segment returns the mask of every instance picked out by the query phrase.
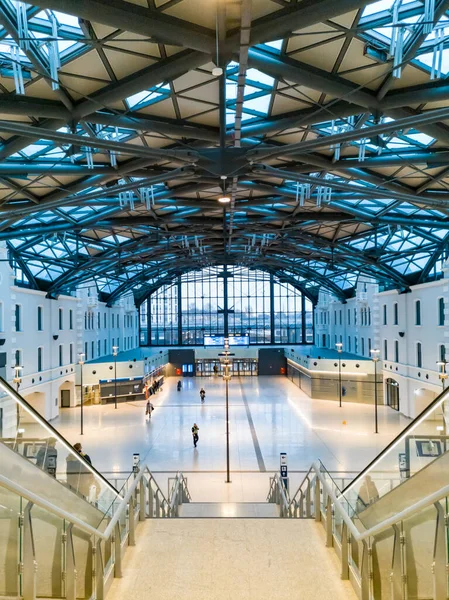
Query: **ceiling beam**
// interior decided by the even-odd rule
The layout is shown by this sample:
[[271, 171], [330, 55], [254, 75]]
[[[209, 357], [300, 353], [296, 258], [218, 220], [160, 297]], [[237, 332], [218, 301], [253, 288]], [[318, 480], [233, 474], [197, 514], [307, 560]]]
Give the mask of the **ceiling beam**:
[[203, 52], [213, 53], [215, 49], [215, 40], [214, 31], [204, 27], [198, 26], [156, 10], [150, 10], [141, 6], [121, 0], [31, 0], [27, 3], [44, 8], [64, 12], [86, 20], [104, 24], [114, 28], [140, 34], [146, 38], [150, 37], [157, 42], [194, 49]]

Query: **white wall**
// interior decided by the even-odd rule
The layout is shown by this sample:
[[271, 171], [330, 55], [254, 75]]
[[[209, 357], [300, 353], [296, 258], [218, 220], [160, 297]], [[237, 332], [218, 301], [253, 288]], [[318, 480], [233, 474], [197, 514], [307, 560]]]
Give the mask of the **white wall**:
[[[384, 396], [386, 400], [386, 381], [390, 378], [399, 383], [400, 403], [400, 411], [409, 417], [415, 417], [442, 389], [437, 363], [440, 358], [440, 346], [447, 348], [447, 359], [449, 357], [449, 280], [445, 278], [438, 281], [412, 286], [407, 293], [400, 293], [396, 290], [379, 292], [376, 284], [359, 282], [356, 291], [356, 297], [349, 299], [345, 304], [337, 300], [327, 292], [320, 292], [315, 318], [316, 343], [321, 347], [335, 348], [335, 334], [339, 342], [341, 335], [344, 349], [361, 356], [369, 357], [369, 339], [372, 347], [380, 350], [380, 365], [383, 371], [384, 383]], [[438, 298], [444, 298], [445, 310], [445, 318], [444, 325], [439, 325]], [[371, 308], [371, 324], [361, 325], [361, 312], [363, 308]], [[421, 325], [415, 323], [415, 309], [417, 300], [421, 301]], [[417, 342], [421, 344], [422, 367], [417, 366]], [[354, 321], [354, 310], [357, 310], [357, 325]], [[342, 324], [340, 327], [339, 314], [342, 309]], [[395, 304], [397, 304], [397, 324], [395, 320]], [[398, 357], [395, 351], [395, 341], [398, 345]], [[362, 338], [366, 339], [362, 353]], [[384, 305], [386, 313], [386, 321], [384, 324]], [[335, 310], [337, 314], [337, 325], [334, 318]], [[350, 313], [350, 321], [348, 324], [348, 309]], [[329, 317], [324, 317], [324, 312], [328, 313]], [[323, 333], [326, 337], [323, 346]], [[355, 349], [357, 337], [357, 353]], [[385, 342], [387, 353], [385, 357]]]
[[[15, 373], [16, 351], [20, 351], [21, 380], [20, 391], [49, 421], [58, 415], [61, 402], [61, 389], [70, 390], [72, 406], [76, 404], [75, 375], [80, 351], [84, 353], [87, 342], [88, 360], [92, 359], [92, 342], [95, 359], [112, 353], [112, 342], [122, 350], [138, 347], [138, 330], [137, 313], [132, 296], [123, 297], [112, 308], [99, 301], [94, 287], [85, 287], [71, 296], [62, 295], [55, 299], [49, 299], [44, 292], [19, 287], [14, 284], [14, 275], [7, 260], [7, 252], [5, 246], [0, 246], [0, 318], [0, 340], [4, 340], [0, 352], [6, 353], [6, 366], [2, 373], [11, 384]], [[17, 304], [21, 307], [21, 327], [17, 332], [15, 314]], [[85, 329], [84, 313], [91, 313], [93, 317], [89, 327]], [[42, 307], [42, 331], [38, 330], [38, 307]], [[38, 348], [42, 348], [42, 362], [40, 371], [38, 367]], [[62, 328], [59, 322], [59, 309], [62, 309]], [[72, 327], [70, 327], [70, 311], [72, 311]], [[114, 329], [110, 328], [114, 314]], [[97, 320], [100, 313], [100, 324]], [[104, 320], [106, 315], [106, 329]]]

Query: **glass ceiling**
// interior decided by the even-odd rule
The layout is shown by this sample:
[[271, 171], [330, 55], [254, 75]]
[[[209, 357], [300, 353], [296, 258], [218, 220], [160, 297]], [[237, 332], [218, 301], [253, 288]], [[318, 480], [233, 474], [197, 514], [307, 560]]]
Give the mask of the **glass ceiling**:
[[[256, 177], [239, 163], [227, 180], [218, 180], [219, 169], [207, 164], [219, 143], [219, 99], [210, 61], [166, 78], [157, 60], [175, 61], [176, 52], [196, 52], [103, 25], [87, 22], [62, 12], [26, 5], [29, 41], [40, 62], [38, 67], [30, 52], [9, 33], [0, 27], [0, 93], [7, 101], [18, 97], [43, 111], [15, 116], [13, 111], [4, 118], [80, 136], [76, 143], [27, 138], [21, 143], [1, 130], [0, 165], [12, 168], [0, 174], [0, 242], [8, 245], [18, 284], [67, 291], [92, 280], [105, 295], [127, 288], [137, 289], [181, 270], [203, 268], [223, 251], [216, 240], [223, 234], [223, 214], [217, 214], [215, 201], [221, 185], [233, 193], [233, 206], [224, 216], [230, 233], [229, 254], [233, 263], [281, 269], [310, 288], [331, 283], [338, 289], [349, 293], [362, 272], [387, 285], [398, 285], [408, 277], [413, 281], [432, 263], [431, 277], [440, 276], [448, 234], [449, 211], [444, 207], [449, 183], [440, 175], [447, 166], [447, 156], [438, 167], [412, 156], [443, 151], [445, 146], [433, 127], [422, 131], [419, 126], [371, 136], [368, 128], [394, 120], [380, 110], [375, 116], [357, 103], [351, 117], [337, 107], [349, 98], [314, 89], [303, 73], [296, 82], [250, 65], [246, 72], [242, 111], [242, 149], [306, 142], [358, 129], [360, 139], [313, 149], [311, 163], [296, 155], [266, 161], [268, 165], [287, 170], [290, 176]], [[333, 78], [350, 81], [353, 88], [376, 97], [377, 89], [362, 82], [363, 70], [391, 65], [390, 46], [394, 25], [393, 0], [382, 0], [365, 6], [355, 26], [325, 24], [334, 36], [353, 38], [375, 48], [381, 58], [374, 62], [350, 48], [351, 68], [339, 70], [345, 60], [325, 66], [332, 53], [321, 38], [324, 25], [316, 23], [316, 34], [310, 29], [260, 44], [256, 48], [277, 60], [303, 63]], [[449, 46], [445, 26], [449, 19], [445, 13], [436, 24], [444, 37], [429, 32], [411, 62], [410, 82], [395, 81], [394, 91], [429, 83], [437, 44], [441, 45], [441, 79], [449, 74]], [[164, 149], [206, 151], [206, 158], [197, 166], [198, 188], [185, 192], [183, 186], [194, 186], [195, 178], [170, 179], [170, 171], [187, 163], [151, 154], [145, 157], [84, 145], [90, 139], [131, 144], [149, 150]], [[238, 47], [226, 68], [226, 131], [230, 147], [235, 127], [239, 73]], [[425, 5], [421, 0], [403, 0], [399, 9], [399, 26], [404, 27], [407, 45], [417, 39]], [[60, 89], [52, 91], [41, 68], [50, 66], [51, 43], [56, 43], [60, 62]], [[52, 118], [50, 107], [73, 112], [86, 101], [92, 106], [78, 118]], [[0, 7], [14, 18], [19, 5], [15, 0], [0, 0]], [[16, 91], [14, 59], [20, 64], [25, 94]], [[301, 175], [309, 177], [306, 198], [300, 199]], [[138, 182], [163, 174], [168, 176], [151, 186]], [[121, 168], [130, 160], [142, 165], [135, 171]], [[138, 120], [151, 120], [162, 127], [152, 129]], [[316, 110], [316, 119], [303, 119], [304, 112]], [[320, 196], [325, 187], [332, 191], [324, 201]], [[124, 193], [117, 188], [123, 185], [136, 187]], [[327, 221], [322, 212], [337, 214]], [[285, 127], [274, 124], [292, 118]], [[113, 100], [101, 101], [103, 91]], [[176, 2], [180, 11], [187, 0]], [[415, 103], [408, 111], [422, 109]], [[228, 185], [235, 175], [235, 188]], [[123, 95], [114, 92], [122, 85]], [[17, 48], [16, 59], [10, 49]]]

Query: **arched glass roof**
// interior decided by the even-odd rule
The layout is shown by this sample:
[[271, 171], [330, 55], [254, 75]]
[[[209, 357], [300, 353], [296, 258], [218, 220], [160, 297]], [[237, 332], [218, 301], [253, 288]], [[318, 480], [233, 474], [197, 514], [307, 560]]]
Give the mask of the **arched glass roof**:
[[[92, 280], [108, 302], [130, 289], [139, 295], [184, 272], [224, 263], [264, 269], [293, 279], [313, 296], [321, 285], [343, 298], [351, 294], [360, 274], [375, 278], [382, 286], [406, 289], [409, 285], [441, 276], [449, 232], [448, 204], [449, 114], [449, 12], [443, 0], [315, 1], [264, 0], [236, 3], [205, 0], [156, 1], [122, 0], [65, 1], [63, 14], [59, 0], [0, 0], [0, 242], [7, 245], [18, 283], [46, 291], [52, 297]], [[232, 200], [225, 206], [216, 201], [224, 191]]]

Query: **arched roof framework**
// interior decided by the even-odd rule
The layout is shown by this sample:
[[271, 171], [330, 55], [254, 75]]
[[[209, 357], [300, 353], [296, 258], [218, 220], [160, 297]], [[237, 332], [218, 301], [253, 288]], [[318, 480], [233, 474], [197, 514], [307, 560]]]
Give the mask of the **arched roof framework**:
[[[342, 299], [350, 295], [360, 273], [377, 280], [384, 286], [405, 290], [411, 284], [440, 275], [449, 234], [449, 127], [449, 37], [435, 51], [436, 33], [449, 18], [449, 1], [436, 0], [433, 24], [424, 22], [424, 0], [399, 1], [398, 22], [393, 28], [393, 1], [327, 0], [242, 0], [236, 3], [205, 0], [31, 0], [26, 5], [27, 29], [19, 23], [16, 2], [0, 0], [0, 139], [0, 242], [6, 242], [19, 280], [54, 297], [93, 280], [108, 302], [133, 289], [137, 299], [183, 272], [216, 264], [240, 264], [270, 271], [287, 278], [313, 299], [319, 286], [325, 286]], [[401, 78], [395, 77], [390, 49], [391, 33], [397, 26], [405, 31]], [[49, 51], [56, 42], [61, 65], [56, 79], [51, 67]], [[25, 93], [15, 87], [13, 63], [20, 66]], [[223, 187], [233, 200], [225, 208], [216, 201]], [[442, 58], [441, 73], [432, 73], [433, 54]], [[221, 78], [212, 72], [217, 63], [225, 70]], [[10, 51], [19, 46], [19, 58]]]

